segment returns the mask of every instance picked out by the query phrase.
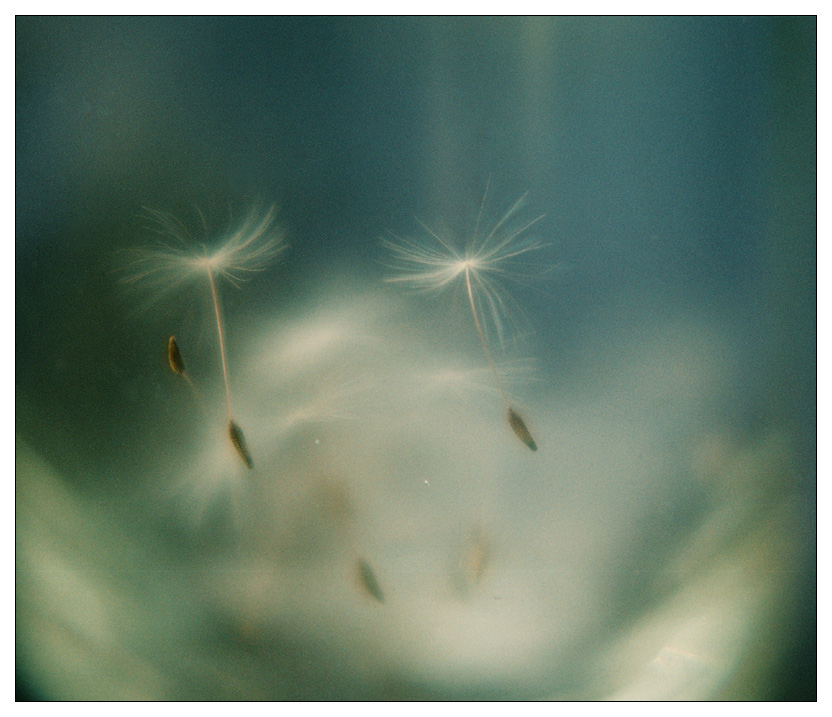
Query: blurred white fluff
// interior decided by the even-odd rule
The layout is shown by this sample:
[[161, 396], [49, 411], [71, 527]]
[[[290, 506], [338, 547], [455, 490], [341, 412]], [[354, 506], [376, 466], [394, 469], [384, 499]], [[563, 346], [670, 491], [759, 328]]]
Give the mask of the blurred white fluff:
[[[133, 520], [111, 520], [81, 496], [66, 497], [57, 477], [28, 450], [18, 455], [18, 535], [19, 639], [29, 647], [21, 659], [41, 678], [47, 695], [66, 698], [352, 699], [669, 697], [661, 677], [671, 675], [686, 698], [719, 697], [736, 676], [754, 674], [757, 666], [743, 661], [751, 642], [773, 634], [772, 607], [788, 589], [789, 515], [774, 499], [757, 496], [754, 516], [740, 510], [751, 488], [731, 476], [763, 475], [775, 486], [788, 469], [788, 441], [776, 433], [750, 446], [737, 446], [705, 407], [724, 377], [727, 339], [720, 329], [676, 323], [669, 343], [658, 325], [609, 355], [628, 359], [606, 367], [603, 380], [586, 375], [561, 376], [556, 390], [543, 383], [528, 401], [549, 447], [534, 454], [506, 436], [510, 430], [481, 390], [442, 390], [431, 376], [430, 366], [466, 364], [436, 344], [454, 325], [412, 311], [388, 292], [365, 292], [360, 281], [286, 312], [238, 318], [238, 409], [256, 464], [249, 472], [210, 426], [211, 418], [193, 413], [194, 425], [122, 501], [114, 496], [112, 508]], [[461, 591], [456, 580], [473, 525], [480, 525], [487, 565], [468, 568], [482, 575]], [[356, 555], [371, 565], [386, 602], [369, 598], [355, 581]], [[183, 484], [190, 490], [175, 494], [179, 511], [161, 505], [159, 487]], [[699, 458], [718, 434], [722, 448], [703, 475]], [[654, 370], [648, 380], [639, 369], [648, 355]], [[685, 436], [682, 444], [667, 441], [668, 433]], [[700, 624], [714, 640], [696, 638]], [[766, 531], [754, 529], [765, 514]], [[221, 508], [233, 493], [237, 504]]]

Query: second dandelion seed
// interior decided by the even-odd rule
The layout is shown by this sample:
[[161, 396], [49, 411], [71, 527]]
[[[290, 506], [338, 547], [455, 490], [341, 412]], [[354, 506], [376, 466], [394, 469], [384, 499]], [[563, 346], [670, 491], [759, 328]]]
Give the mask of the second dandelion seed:
[[543, 248], [544, 243], [527, 235], [528, 230], [542, 219], [544, 214], [529, 221], [518, 221], [517, 215], [525, 200], [525, 194], [489, 229], [481, 230], [481, 221], [488, 191], [487, 187], [473, 231], [462, 247], [423, 224], [427, 236], [420, 240], [404, 239], [394, 236], [392, 240], [383, 239], [382, 243], [390, 250], [394, 258], [393, 268], [399, 271], [398, 275], [390, 277], [386, 281], [404, 284], [420, 290], [439, 291], [458, 281], [463, 281], [478, 336], [488, 363], [506, 405], [508, 422], [515, 435], [532, 451], [537, 451], [537, 445], [521, 416], [511, 405], [492, 354], [483, 324], [484, 317], [489, 316], [498, 341], [503, 342], [504, 322], [511, 300], [499, 279], [511, 277], [510, 266], [519, 256]]

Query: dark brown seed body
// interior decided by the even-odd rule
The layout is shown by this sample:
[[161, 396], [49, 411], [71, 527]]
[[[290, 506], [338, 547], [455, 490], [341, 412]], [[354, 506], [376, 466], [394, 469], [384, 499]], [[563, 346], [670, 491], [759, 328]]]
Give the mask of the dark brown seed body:
[[522, 442], [526, 445], [533, 451], [537, 450], [536, 444], [532, 436], [520, 415], [511, 408], [508, 408], [508, 422], [514, 432]]
[[184, 375], [185, 371], [184, 363], [177, 343], [174, 336], [171, 336], [168, 345], [168, 359], [172, 370], [177, 374]]
[[381, 603], [384, 603], [384, 596], [379, 584], [373, 571], [369, 564], [361, 558], [357, 558], [357, 565], [358, 575], [362, 586], [367, 593]]
[[240, 457], [249, 469], [253, 469], [253, 462], [250, 454], [248, 450], [242, 430], [233, 420], [229, 420], [228, 431], [230, 440]]

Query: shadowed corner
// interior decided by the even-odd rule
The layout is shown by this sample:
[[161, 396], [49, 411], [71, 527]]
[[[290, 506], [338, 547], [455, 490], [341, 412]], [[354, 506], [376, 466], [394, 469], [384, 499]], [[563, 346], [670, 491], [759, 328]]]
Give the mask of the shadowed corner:
[[15, 702], [29, 702], [44, 701], [45, 699], [35, 687], [34, 684], [25, 670], [21, 668], [19, 664], [15, 665]]

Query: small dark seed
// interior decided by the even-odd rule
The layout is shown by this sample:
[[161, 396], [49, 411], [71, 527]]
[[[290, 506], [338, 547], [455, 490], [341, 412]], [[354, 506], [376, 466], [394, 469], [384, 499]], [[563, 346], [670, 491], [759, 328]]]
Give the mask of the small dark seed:
[[533, 451], [537, 450], [536, 444], [531, 434], [519, 414], [510, 407], [508, 410], [508, 422], [514, 432], [522, 442], [526, 445]]
[[362, 585], [366, 592], [380, 603], [384, 603], [384, 596], [376, 577], [371, 567], [365, 560], [358, 558], [357, 563], [358, 575]]
[[185, 374], [185, 369], [183, 360], [177, 343], [174, 336], [171, 336], [168, 344], [168, 359], [172, 370], [176, 373], [181, 375]]
[[228, 431], [230, 440], [240, 457], [249, 469], [253, 469], [253, 462], [250, 454], [248, 450], [242, 430], [233, 420], [229, 420]]

